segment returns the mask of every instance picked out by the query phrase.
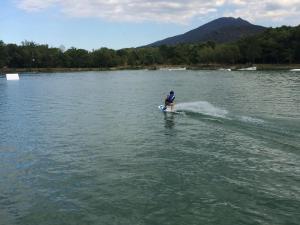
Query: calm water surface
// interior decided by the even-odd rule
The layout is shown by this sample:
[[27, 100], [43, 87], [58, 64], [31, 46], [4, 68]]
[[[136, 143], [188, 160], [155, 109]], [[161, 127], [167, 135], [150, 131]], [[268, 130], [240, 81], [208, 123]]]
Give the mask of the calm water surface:
[[[294, 225], [299, 224], [300, 216], [300, 74], [288, 72], [252, 72], [182, 71], [125, 71], [119, 72], [58, 73], [54, 74], [22, 74], [19, 81], [8, 81], [0, 76], [0, 225], [53, 225], [57, 224], [126, 225], [198, 225], [223, 224], [230, 225], [247, 224]], [[176, 113], [166, 114], [159, 111], [157, 107], [171, 88], [176, 91]]]

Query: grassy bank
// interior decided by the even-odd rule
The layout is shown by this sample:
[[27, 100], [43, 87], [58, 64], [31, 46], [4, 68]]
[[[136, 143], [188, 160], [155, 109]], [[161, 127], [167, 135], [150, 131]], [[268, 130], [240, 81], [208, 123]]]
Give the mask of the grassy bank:
[[236, 70], [249, 67], [254, 67], [254, 65], [257, 69], [258, 70], [284, 70], [288, 71], [292, 69], [296, 69], [300, 68], [300, 64], [203, 64], [199, 65], [187, 66], [188, 69], [195, 70], [208, 69], [212, 70], [225, 69], [223, 68], [229, 69]]
[[95, 71], [101, 71], [120, 70], [129, 70], [129, 69], [133, 70], [144, 69], [141, 67], [114, 67], [112, 68], [6, 68], [0, 69], [0, 73], [2, 74], [11, 73], [32, 73], [47, 72], [51, 73], [60, 72], [76, 72]]
[[99, 68], [4, 68], [0, 69], [0, 74], [13, 73], [32, 73], [47, 72], [51, 73], [60, 72], [73, 72], [96, 71], [105, 71], [128, 70], [139, 70], [143, 69], [152, 70], [156, 70], [170, 68], [180, 68], [184, 67], [190, 70], [215, 70], [225, 68], [235, 70], [248, 67], [255, 66], [257, 67], [257, 70], [288, 70], [293, 69], [300, 68], [300, 64], [256, 64], [254, 65], [246, 64], [199, 64], [197, 65], [157, 65], [147, 66], [127, 67], [123, 66], [121, 67]]

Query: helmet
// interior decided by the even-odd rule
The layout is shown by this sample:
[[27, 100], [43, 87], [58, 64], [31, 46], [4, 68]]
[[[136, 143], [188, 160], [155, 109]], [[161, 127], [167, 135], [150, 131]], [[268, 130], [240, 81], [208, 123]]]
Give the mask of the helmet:
[[173, 89], [172, 91], [171, 89], [170, 94], [172, 94], [173, 96], [174, 92]]

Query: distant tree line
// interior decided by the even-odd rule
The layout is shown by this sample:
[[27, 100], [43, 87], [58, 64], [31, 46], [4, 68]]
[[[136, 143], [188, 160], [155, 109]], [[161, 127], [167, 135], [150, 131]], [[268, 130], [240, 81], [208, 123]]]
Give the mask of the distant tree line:
[[283, 26], [279, 28], [270, 28], [259, 35], [245, 38], [233, 43], [219, 44], [209, 41], [205, 43], [191, 44], [181, 44], [174, 46], [146, 47], [138, 48], [130, 48], [118, 50], [114, 50], [106, 48], [90, 51], [79, 49], [73, 47], [65, 51], [59, 48], [55, 48], [26, 41], [20, 45], [12, 44], [6, 44], [0, 40], [0, 68], [6, 67], [11, 68], [107, 68], [124, 66], [125, 67], [132, 67], [158, 65], [191, 65], [217, 63], [223, 64], [248, 63], [261, 63], [268, 64], [291, 63], [300, 63], [300, 26], [294, 27]]

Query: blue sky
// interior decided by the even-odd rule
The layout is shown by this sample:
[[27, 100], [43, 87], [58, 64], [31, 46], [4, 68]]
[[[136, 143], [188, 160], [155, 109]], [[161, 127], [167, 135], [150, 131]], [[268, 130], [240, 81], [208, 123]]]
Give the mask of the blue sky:
[[300, 24], [300, 0], [255, 0], [251, 1], [241, 0], [171, 0], [67, 0], [0, 0], [0, 39], [7, 43], [20, 43], [25, 40], [57, 47], [63, 45], [67, 48], [72, 46], [89, 50], [107, 47], [116, 49], [141, 46], [168, 37], [183, 33], [219, 17], [226, 16], [240, 17], [256, 24], [267, 26], [296, 25]]

